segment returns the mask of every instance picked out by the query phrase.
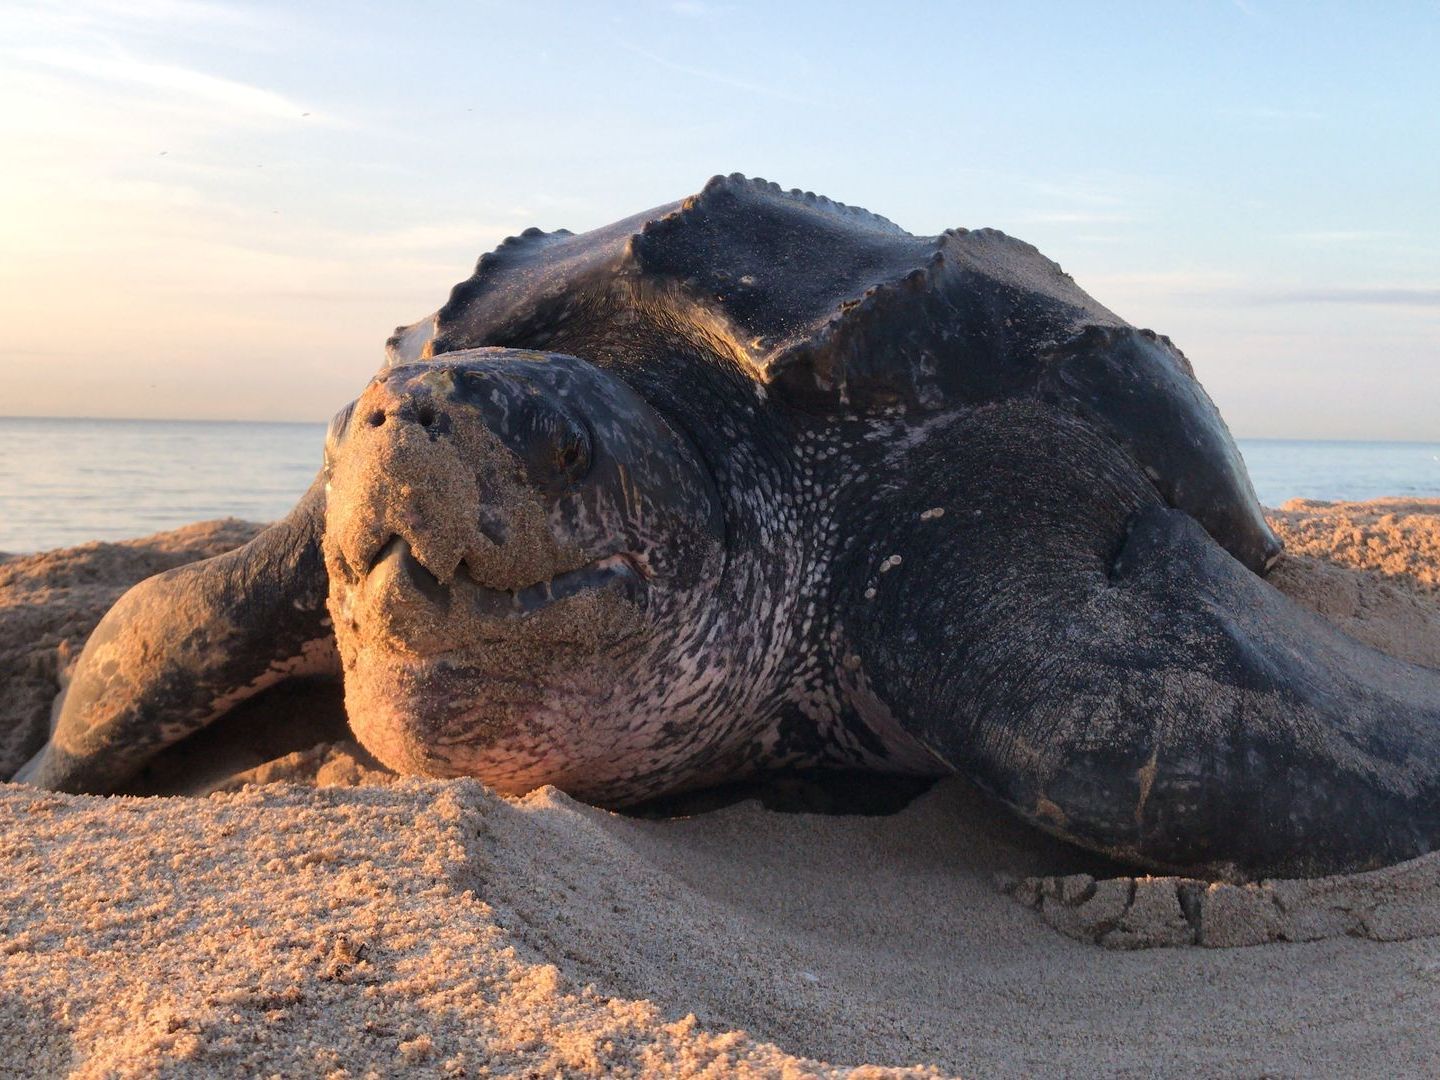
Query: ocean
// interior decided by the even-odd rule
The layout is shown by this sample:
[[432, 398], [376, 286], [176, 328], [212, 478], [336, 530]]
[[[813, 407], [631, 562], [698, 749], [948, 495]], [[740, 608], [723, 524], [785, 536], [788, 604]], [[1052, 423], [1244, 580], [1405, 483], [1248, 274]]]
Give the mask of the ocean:
[[[325, 424], [0, 418], [0, 552], [16, 553], [140, 536], [204, 519], [229, 516], [264, 522], [284, 515], [306, 489], [320, 466]], [[1440, 497], [1440, 443], [1310, 441], [1247, 439], [1238, 441], [1262, 503], [1274, 507], [1291, 498], [1366, 499], [1384, 496]]]
[[284, 515], [308, 487], [321, 465], [326, 424], [68, 419], [0, 418], [0, 551], [16, 553], [76, 545], [90, 540], [131, 538], [201, 520], [230, 516], [266, 522]]

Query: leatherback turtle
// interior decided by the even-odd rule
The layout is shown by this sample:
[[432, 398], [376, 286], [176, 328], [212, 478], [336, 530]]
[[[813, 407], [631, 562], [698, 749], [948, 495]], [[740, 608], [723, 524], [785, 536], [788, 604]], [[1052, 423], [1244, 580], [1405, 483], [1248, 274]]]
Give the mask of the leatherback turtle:
[[619, 805], [789, 765], [968, 776], [1030, 822], [1076, 843], [1146, 866], [1221, 877], [1349, 871], [1423, 854], [1440, 839], [1440, 675], [1367, 649], [1287, 600], [1261, 578], [1279, 554], [1232, 438], [1184, 356], [1165, 337], [1127, 325], [1031, 246], [989, 228], [918, 238], [877, 215], [768, 182], [717, 176], [698, 195], [581, 235], [531, 229], [484, 256], [435, 315], [395, 333], [385, 366], [330, 425], [322, 474], [293, 512], [240, 550], [143, 581], [114, 606], [87, 643], [47, 746], [20, 777], [57, 790], [111, 790], [151, 756], [289, 673], [343, 671], [347, 715], [360, 742], [396, 771], [440, 777], [474, 776], [507, 793], [552, 784], [596, 804]]

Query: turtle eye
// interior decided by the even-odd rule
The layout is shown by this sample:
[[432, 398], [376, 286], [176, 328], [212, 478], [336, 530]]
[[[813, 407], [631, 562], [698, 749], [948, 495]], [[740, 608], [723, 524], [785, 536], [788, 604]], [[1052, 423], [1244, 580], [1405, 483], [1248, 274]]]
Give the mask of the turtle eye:
[[588, 432], [581, 425], [562, 416], [562, 426], [553, 441], [553, 470], [559, 476], [572, 483], [582, 479], [589, 471], [591, 464], [591, 444]]
[[588, 441], [577, 428], [571, 434], [571, 438], [556, 446], [555, 466], [556, 470], [577, 479], [587, 471], [589, 466], [589, 452]]
[[530, 417], [526, 462], [531, 481], [538, 486], [554, 490], [566, 488], [582, 479], [590, 471], [592, 454], [591, 438], [584, 425], [558, 409], [539, 403]]

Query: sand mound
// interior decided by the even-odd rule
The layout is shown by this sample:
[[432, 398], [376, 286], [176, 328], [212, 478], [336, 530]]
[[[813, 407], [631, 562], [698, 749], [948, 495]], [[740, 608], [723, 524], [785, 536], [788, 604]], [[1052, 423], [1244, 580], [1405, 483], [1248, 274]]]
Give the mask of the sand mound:
[[803, 1075], [829, 1062], [923, 1062], [948, 1074], [1029, 1075], [1061, 1068], [1072, 1073], [1357, 1073], [1422, 1071], [1440, 1047], [1434, 1028], [1440, 953], [1431, 940], [1386, 945], [1351, 939], [1254, 949], [1114, 952], [1064, 939], [996, 889], [992, 876], [1074, 864], [1073, 854], [992, 820], [965, 786], [949, 782], [893, 818], [776, 815], [747, 803], [695, 819], [655, 822], [615, 817], [549, 791], [508, 802], [471, 783], [404, 783], [385, 788], [265, 788], [195, 800], [98, 800], [11, 789], [0, 800], [8, 872], [0, 882], [6, 929], [0, 952], [0, 1061], [41, 1074], [281, 1075], [416, 1075], [685, 1073]]
[[613, 999], [569, 981], [540, 955], [509, 940], [504, 913], [477, 892], [499, 868], [473, 862], [471, 852], [487, 835], [525, 814], [469, 783], [344, 791], [257, 790], [207, 801], [66, 799], [16, 789], [0, 802], [10, 873], [0, 886], [7, 922], [0, 973], [0, 1051], [8, 1075], [32, 1074], [307, 1075], [477, 1075], [492, 1067], [537, 1076], [753, 1066], [778, 1069], [787, 1062], [780, 1051], [738, 1034], [712, 1034], [649, 1003]]
[[[342, 736], [205, 778], [198, 789], [283, 778], [320, 786], [257, 786], [193, 799], [95, 799], [0, 788], [0, 1067], [29, 1075], [416, 1075], [689, 1073], [783, 1075], [833, 1072], [819, 1062], [915, 1065], [974, 1075], [1214, 1073], [1364, 1075], [1427, 1072], [1440, 1054], [1440, 936], [1440, 862], [1430, 858], [1355, 877], [1240, 887], [1129, 877], [1008, 820], [960, 781], [945, 782], [892, 816], [781, 815], [749, 801], [694, 816], [654, 821], [610, 815], [547, 790], [518, 801], [498, 798], [473, 782], [394, 781]], [[1420, 662], [1440, 664], [1440, 609], [1429, 596], [1421, 550], [1440, 534], [1440, 505], [1381, 511], [1374, 504], [1298, 509], [1291, 503], [1277, 523], [1299, 553], [1277, 571], [1281, 587], [1353, 632]], [[93, 600], [35, 582], [95, 546], [0, 565], [1, 658], [23, 656], [15, 627], [52, 627], [53, 645], [31, 636], [32, 651], [52, 651], [92, 620]], [[1345, 568], [1319, 561], [1318, 537], [1342, 519], [1375, 534]], [[1265, 940], [1264, 948], [1136, 948], [1164, 944], [1239, 945]], [[10, 711], [12, 667], [3, 668], [4, 708]]]
[[1402, 584], [1431, 596], [1440, 590], [1440, 499], [1385, 499], [1356, 503], [1293, 499], [1267, 514], [1290, 555], [1319, 558], [1341, 566], [1370, 571], [1369, 580], [1379, 578]]

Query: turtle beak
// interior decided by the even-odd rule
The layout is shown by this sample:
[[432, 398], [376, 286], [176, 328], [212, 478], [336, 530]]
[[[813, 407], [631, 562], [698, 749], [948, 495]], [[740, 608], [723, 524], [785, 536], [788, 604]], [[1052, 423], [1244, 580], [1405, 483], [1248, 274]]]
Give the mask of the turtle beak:
[[393, 591], [403, 597], [407, 594], [412, 594], [426, 602], [445, 608], [449, 606], [452, 594], [451, 587], [441, 582], [438, 577], [415, 556], [408, 541], [398, 535], [391, 538], [377, 553], [366, 574], [367, 588]]

